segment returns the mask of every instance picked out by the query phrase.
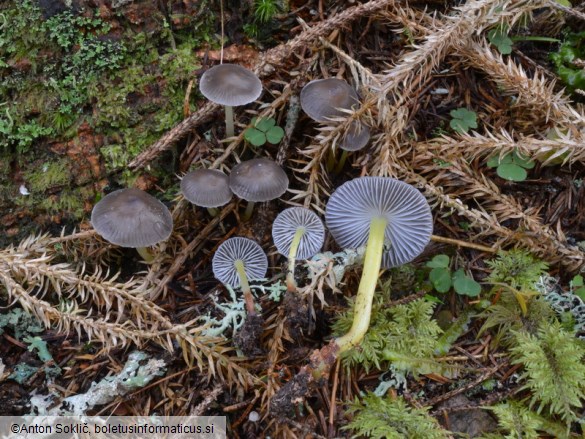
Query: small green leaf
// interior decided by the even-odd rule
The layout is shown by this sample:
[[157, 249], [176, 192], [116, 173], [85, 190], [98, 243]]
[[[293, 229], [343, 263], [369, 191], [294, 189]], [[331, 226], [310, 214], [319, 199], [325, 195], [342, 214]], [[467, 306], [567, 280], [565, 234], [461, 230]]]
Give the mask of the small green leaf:
[[264, 145], [266, 141], [266, 137], [265, 133], [257, 129], [253, 128], [247, 128], [244, 133], [244, 138], [253, 145], [256, 146], [260, 146]]
[[514, 151], [512, 158], [514, 163], [526, 169], [533, 169], [535, 165], [535, 162], [529, 158], [522, 155], [517, 151]]
[[272, 118], [264, 118], [257, 120], [255, 123], [255, 127], [259, 130], [265, 132], [266, 132], [272, 128], [275, 124], [276, 123], [274, 119]]
[[568, 7], [572, 7], [572, 5], [569, 0], [556, 0], [556, 3], [560, 4], [562, 6]]
[[501, 26], [488, 32], [488, 39], [492, 45], [496, 46], [501, 54], [510, 54], [512, 51], [512, 41], [507, 34], [507, 30]]
[[273, 127], [269, 129], [266, 133], [266, 137], [268, 142], [272, 144], [277, 144], [281, 141], [284, 136], [284, 131], [281, 127], [277, 126], [273, 126]]
[[444, 293], [448, 292], [451, 287], [452, 283], [451, 278], [451, 271], [447, 268], [433, 268], [429, 274], [429, 278], [437, 292]]
[[580, 298], [585, 302], [585, 287], [580, 287], [573, 293]]
[[584, 286], [584, 282], [583, 277], [582, 275], [576, 275], [572, 280], [572, 286], [575, 287], [579, 287]]
[[499, 158], [497, 155], [492, 157], [487, 161], [487, 166], [491, 168], [496, 168], [500, 163]]
[[449, 256], [442, 254], [434, 256], [432, 260], [426, 263], [426, 266], [430, 268], [448, 268], [450, 260]]
[[497, 169], [497, 173], [500, 177], [510, 181], [518, 182], [523, 181], [527, 178], [527, 173], [525, 169], [518, 165], [513, 163], [508, 164], [501, 164]]
[[466, 295], [471, 297], [475, 297], [479, 295], [481, 291], [481, 287], [479, 283], [478, 283], [470, 277], [466, 275], [462, 269], [458, 269], [453, 275], [453, 287], [456, 292], [461, 295]]
[[473, 111], [468, 110], [465, 108], [459, 108], [450, 112], [451, 117], [454, 118], [450, 122], [451, 128], [456, 131], [461, 133], [465, 133], [471, 128], [477, 128], [477, 114]]

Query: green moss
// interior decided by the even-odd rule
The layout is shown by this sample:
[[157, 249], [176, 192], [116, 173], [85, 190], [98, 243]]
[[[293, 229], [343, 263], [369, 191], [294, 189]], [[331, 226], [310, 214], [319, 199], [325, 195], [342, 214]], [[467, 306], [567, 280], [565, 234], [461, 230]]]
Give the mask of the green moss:
[[43, 193], [48, 189], [66, 185], [70, 183], [71, 177], [69, 169], [69, 162], [65, 158], [57, 161], [48, 161], [41, 165], [39, 169], [26, 171], [24, 176], [26, 185], [30, 192], [34, 194]]

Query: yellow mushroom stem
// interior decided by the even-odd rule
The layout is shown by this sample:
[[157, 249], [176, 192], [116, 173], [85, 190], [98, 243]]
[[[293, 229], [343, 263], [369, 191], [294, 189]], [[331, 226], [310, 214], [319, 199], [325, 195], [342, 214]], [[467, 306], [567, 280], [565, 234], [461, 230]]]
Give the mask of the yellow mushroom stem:
[[146, 247], [137, 247], [136, 250], [142, 258], [146, 263], [151, 263], [154, 259], [155, 258], [153, 253]]
[[346, 160], [348, 156], [348, 151], [346, 150], [342, 150], [341, 156], [337, 165], [334, 172], [335, 175], [339, 174], [342, 171], [345, 164]]
[[244, 296], [244, 301], [248, 316], [252, 316], [256, 315], [254, 301], [245, 271], [244, 264], [241, 259], [237, 259], [234, 263], [236, 269], [238, 274], [242, 291]]
[[343, 336], [336, 339], [335, 342], [339, 349], [339, 353], [349, 350], [359, 345], [368, 330], [371, 316], [372, 304], [380, 269], [384, 245], [385, 231], [387, 223], [386, 218], [376, 217], [371, 220], [364, 262], [364, 267], [355, 302], [354, 309], [354, 316], [352, 326], [348, 333]]
[[233, 107], [231, 106], [225, 106], [225, 111], [226, 133], [226, 138], [228, 138], [233, 137], [235, 133], [234, 126], [234, 116]]
[[298, 227], [293, 238], [289, 252], [288, 259], [288, 269], [286, 281], [287, 287], [287, 291], [295, 292], [296, 290], [295, 271], [296, 257], [301, 240], [305, 233], [306, 229], [303, 227]]

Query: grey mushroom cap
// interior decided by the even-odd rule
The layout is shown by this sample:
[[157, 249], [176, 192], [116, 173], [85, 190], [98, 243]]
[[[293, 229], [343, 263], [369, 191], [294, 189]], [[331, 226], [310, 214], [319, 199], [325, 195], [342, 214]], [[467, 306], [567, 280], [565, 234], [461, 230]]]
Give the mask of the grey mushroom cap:
[[198, 169], [188, 173], [182, 178], [180, 186], [183, 194], [186, 199], [195, 205], [208, 208], [220, 207], [228, 203], [234, 195], [229, 187], [229, 177], [220, 171], [215, 169]]
[[301, 91], [300, 96], [300, 101], [303, 111], [312, 119], [319, 122], [325, 122], [330, 118], [348, 115], [339, 109], [349, 110], [354, 106], [359, 105], [359, 100], [357, 92], [345, 81], [337, 78], [322, 79], [310, 81]]
[[249, 280], [265, 278], [268, 266], [267, 256], [259, 244], [249, 239], [241, 237], [234, 237], [223, 242], [218, 248], [213, 256], [212, 265], [214, 276], [224, 284], [234, 287], [240, 286], [240, 279], [235, 266], [235, 262], [239, 259], [243, 262], [245, 273]]
[[392, 178], [382, 177], [361, 177], [349, 181], [340, 186], [331, 196], [326, 207], [326, 225], [337, 243], [343, 248], [357, 248], [366, 245], [369, 235], [370, 221], [376, 217], [384, 217], [388, 221], [385, 231], [385, 238], [389, 247], [383, 254], [382, 266], [388, 268], [401, 265], [414, 259], [422, 252], [430, 240], [433, 228], [433, 220], [430, 207], [425, 197], [413, 186]]
[[200, 80], [200, 91], [206, 98], [218, 104], [226, 106], [238, 106], [245, 105], [254, 101], [261, 95], [262, 89], [262, 84], [259, 78], [251, 71], [239, 65], [233, 64], [221, 64], [213, 67], [206, 71], [202, 76]]
[[95, 230], [106, 240], [114, 244], [124, 247], [136, 248], [152, 246], [169, 238], [173, 228], [173, 222], [171, 214], [166, 206], [154, 197], [139, 189], [129, 188], [115, 191], [105, 196], [94, 206], [91, 216], [91, 223]]
[[362, 123], [357, 121], [353, 121], [350, 125], [345, 136], [341, 141], [340, 148], [347, 151], [357, 151], [362, 149], [366, 146], [370, 139], [370, 131], [369, 127]]
[[294, 207], [286, 209], [279, 213], [274, 221], [272, 231], [272, 235], [274, 243], [279, 253], [288, 257], [294, 236], [298, 228], [303, 228], [305, 232], [302, 236], [299, 245], [296, 256], [300, 259], [307, 259], [311, 257], [321, 250], [325, 236], [325, 231], [323, 223], [316, 213], [306, 208], [300, 207]]
[[229, 177], [230, 188], [234, 194], [247, 201], [256, 202], [263, 202], [272, 200], [278, 198], [288, 189], [289, 181], [287, 176], [283, 169], [271, 159], [265, 158], [259, 158], [243, 162], [235, 166], [232, 170]]

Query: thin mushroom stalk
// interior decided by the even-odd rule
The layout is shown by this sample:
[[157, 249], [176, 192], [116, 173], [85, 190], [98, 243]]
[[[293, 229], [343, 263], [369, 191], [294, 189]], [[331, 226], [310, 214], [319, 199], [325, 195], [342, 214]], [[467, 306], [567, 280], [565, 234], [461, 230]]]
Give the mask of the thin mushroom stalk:
[[146, 263], [151, 263], [155, 260], [155, 255], [146, 247], [137, 247], [136, 250], [142, 258]]
[[370, 227], [370, 231], [367, 244], [364, 262], [364, 266], [354, 306], [354, 317], [352, 325], [349, 332], [343, 336], [335, 340], [336, 347], [340, 354], [359, 345], [363, 339], [369, 327], [371, 317], [372, 305], [376, 286], [381, 265], [383, 251], [384, 247], [385, 231], [388, 221], [382, 217], [376, 217], [371, 220]]
[[234, 115], [233, 106], [225, 106], [225, 115], [226, 133], [226, 137], [229, 138], [234, 136], [235, 134], [235, 128]]
[[286, 280], [287, 288], [287, 292], [292, 292], [296, 291], [297, 287], [295, 276], [295, 269], [297, 252], [302, 238], [305, 233], [305, 227], [298, 227], [296, 231], [292, 241], [291, 246], [288, 257], [288, 267]]
[[250, 220], [251, 216], [252, 216], [255, 205], [255, 202], [253, 201], [249, 201], [247, 204], [246, 208], [241, 218], [243, 222]]
[[244, 263], [241, 259], [237, 259], [234, 263], [240, 281], [240, 285], [244, 296], [244, 301], [247, 313], [247, 315], [252, 316], [256, 315], [255, 303], [248, 280], [245, 270]]

